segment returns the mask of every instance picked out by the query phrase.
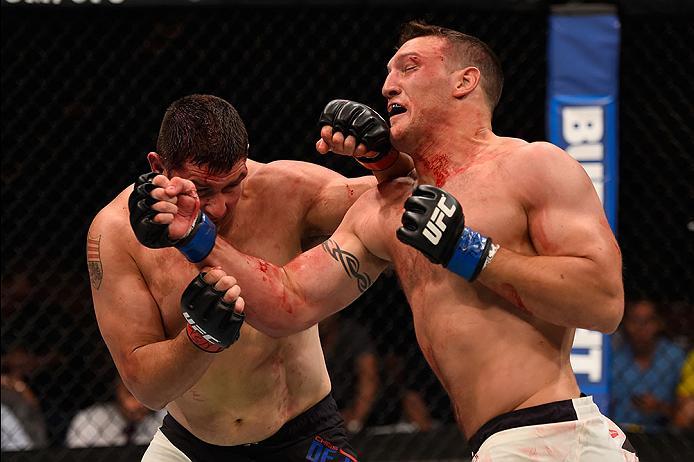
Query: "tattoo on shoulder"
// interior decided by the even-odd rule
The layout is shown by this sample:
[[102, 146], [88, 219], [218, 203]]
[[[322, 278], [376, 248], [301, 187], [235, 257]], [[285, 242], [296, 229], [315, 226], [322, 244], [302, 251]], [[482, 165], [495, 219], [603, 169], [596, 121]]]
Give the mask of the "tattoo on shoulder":
[[103, 269], [100, 257], [100, 243], [101, 235], [94, 237], [88, 234], [87, 251], [87, 261], [90, 279], [92, 285], [97, 291], [99, 288], [103, 278]]
[[360, 262], [357, 257], [350, 253], [341, 249], [335, 241], [328, 239], [322, 243], [323, 250], [336, 260], [342, 264], [343, 268], [349, 277], [357, 280], [357, 284], [360, 292], [364, 292], [372, 283], [372, 281], [368, 274], [359, 272], [360, 266]]

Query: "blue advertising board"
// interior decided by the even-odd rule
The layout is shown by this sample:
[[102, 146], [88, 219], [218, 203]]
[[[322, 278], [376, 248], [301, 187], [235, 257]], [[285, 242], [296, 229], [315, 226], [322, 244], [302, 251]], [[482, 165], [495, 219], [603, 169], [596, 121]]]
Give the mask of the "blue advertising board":
[[[591, 179], [602, 202], [612, 229], [616, 230], [617, 211], [618, 147], [617, 143], [620, 24], [615, 12], [602, 9], [595, 11], [584, 8], [573, 10], [564, 8], [554, 10], [550, 18], [550, 30], [548, 50], [548, 76], [547, 117], [549, 140], [566, 151], [581, 163]], [[604, 413], [609, 412], [610, 348], [609, 337], [600, 333], [577, 329], [571, 356], [571, 362], [582, 391], [594, 397], [595, 401]]]

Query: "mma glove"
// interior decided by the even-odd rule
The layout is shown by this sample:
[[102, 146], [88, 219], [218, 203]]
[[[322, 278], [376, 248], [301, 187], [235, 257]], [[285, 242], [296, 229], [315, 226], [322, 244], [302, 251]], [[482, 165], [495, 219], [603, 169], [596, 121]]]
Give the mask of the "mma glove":
[[187, 322], [186, 331], [189, 338], [197, 347], [207, 352], [214, 353], [221, 352], [237, 341], [240, 335], [240, 330], [245, 318], [244, 313], [235, 313], [234, 308], [235, 303], [230, 304], [222, 300], [226, 292], [215, 290], [212, 285], [208, 284], [204, 281], [204, 273], [200, 273], [186, 288], [181, 298], [181, 306], [183, 315]]
[[378, 153], [375, 157], [354, 157], [358, 162], [368, 169], [375, 171], [385, 170], [394, 164], [398, 157], [398, 153], [392, 147], [390, 143], [390, 136], [388, 123], [373, 109], [363, 104], [347, 100], [338, 99], [330, 101], [324, 108], [319, 120], [320, 127], [327, 125], [332, 126], [334, 132], [342, 132], [345, 136], [353, 135], [356, 139], [356, 144], [363, 143], [369, 151], [374, 151]]
[[413, 247], [422, 253], [433, 263], [442, 265], [453, 272], [472, 282], [492, 259], [498, 248], [491, 239], [465, 226], [462, 206], [455, 198], [442, 189], [429, 185], [419, 185], [405, 203], [405, 211], [402, 217], [402, 226], [396, 232], [398, 239], [402, 242]]
[[153, 172], [138, 176], [128, 202], [130, 222], [134, 233], [139, 242], [146, 247], [154, 249], [174, 247], [183, 253], [189, 261], [196, 263], [203, 260], [211, 251], [214, 246], [216, 235], [216, 226], [201, 210], [193, 223], [190, 230], [184, 238], [177, 240], [170, 239], [168, 225], [155, 223], [153, 219], [158, 212], [151, 208], [158, 200], [151, 196], [151, 192], [158, 187], [151, 182], [159, 173]]

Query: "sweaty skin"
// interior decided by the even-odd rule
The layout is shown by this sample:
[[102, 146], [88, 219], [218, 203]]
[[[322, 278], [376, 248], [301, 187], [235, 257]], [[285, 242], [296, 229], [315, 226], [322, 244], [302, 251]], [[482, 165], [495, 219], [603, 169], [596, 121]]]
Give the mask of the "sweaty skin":
[[[244, 324], [238, 342], [217, 355], [199, 351], [186, 337], [180, 305], [181, 293], [199, 271], [175, 249], [147, 249], [138, 243], [129, 225], [127, 199], [132, 190], [130, 185], [96, 216], [89, 231], [88, 256], [95, 309], [100, 329], [124, 381], [136, 397], [150, 408], [167, 408], [174, 418], [200, 439], [216, 445], [236, 445], [263, 440], [278, 430], [284, 423], [307, 409], [328, 394], [330, 385], [316, 326], [281, 339], [272, 338]], [[263, 280], [271, 263], [282, 266], [301, 253], [302, 247], [325, 237], [334, 231], [346, 211], [361, 194], [377, 183], [373, 177], [350, 179], [318, 166], [301, 162], [281, 161], [265, 164], [247, 160], [247, 177], [242, 164], [227, 175], [214, 176], [197, 167], [175, 173], [192, 179], [197, 186], [203, 210], [216, 221], [219, 235], [231, 241], [242, 251], [263, 258], [250, 270]], [[233, 213], [226, 209], [237, 200]]]
[[396, 148], [413, 156], [420, 183], [440, 185], [462, 204], [466, 225], [491, 238], [502, 247], [473, 284], [440, 266], [431, 264], [425, 256], [396, 239], [404, 204], [416, 183], [410, 179], [399, 179], [368, 191], [356, 202], [329, 241], [331, 245], [315, 247], [282, 267], [269, 265], [262, 280], [251, 270], [257, 260], [238, 253], [223, 239], [217, 239], [215, 248], [204, 264], [217, 265], [238, 279], [247, 302], [247, 322], [275, 337], [305, 329], [350, 303], [363, 292], [362, 279], [373, 281], [389, 263], [393, 264], [412, 309], [417, 340], [426, 358], [450, 396], [461, 430], [469, 439], [488, 419], [513, 410], [580, 396], [569, 358], [576, 327], [614, 332], [622, 316], [623, 296], [620, 253], [590, 179], [576, 161], [556, 146], [495, 136], [491, 130], [491, 114], [480, 88], [480, 71], [473, 67], [453, 71], [445, 64], [446, 42], [438, 37], [419, 37], [405, 43], [392, 58], [383, 91], [390, 105], [396, 102], [407, 110], [391, 118], [391, 140]]

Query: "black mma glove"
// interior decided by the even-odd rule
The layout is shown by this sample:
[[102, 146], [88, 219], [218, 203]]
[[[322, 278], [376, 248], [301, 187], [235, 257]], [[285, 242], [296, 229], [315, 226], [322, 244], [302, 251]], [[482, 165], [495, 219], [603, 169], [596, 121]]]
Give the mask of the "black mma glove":
[[199, 348], [207, 352], [217, 353], [222, 351], [239, 339], [240, 330], [245, 318], [243, 313], [239, 314], [234, 311], [234, 304], [225, 303], [222, 299], [226, 293], [215, 290], [212, 285], [208, 284], [204, 281], [204, 273], [200, 273], [187, 287], [181, 298], [181, 306], [183, 314], [187, 322], [186, 331], [190, 340]]
[[353, 135], [356, 139], [356, 144], [363, 143], [369, 151], [379, 152], [377, 156], [371, 158], [363, 157], [354, 157], [357, 161], [370, 170], [384, 170], [393, 165], [399, 156], [397, 151], [393, 150], [390, 143], [390, 136], [388, 123], [373, 109], [363, 104], [347, 100], [331, 100], [323, 110], [319, 120], [320, 126], [330, 125], [334, 132], [342, 132], [345, 136]]
[[419, 185], [405, 203], [405, 211], [402, 217], [402, 226], [395, 232], [400, 241], [415, 248], [421, 252], [433, 263], [442, 265], [453, 272], [472, 282], [491, 259], [498, 248], [490, 239], [464, 226], [464, 215], [460, 203], [451, 195], [439, 188], [428, 185]]
[[155, 249], [170, 247], [175, 247], [185, 255], [188, 260], [195, 263], [203, 260], [211, 251], [214, 246], [216, 235], [216, 226], [201, 210], [189, 232], [183, 239], [173, 240], [169, 239], [168, 225], [159, 224], [152, 221], [157, 212], [151, 208], [158, 201], [151, 196], [151, 191], [158, 187], [151, 182], [159, 173], [151, 172], [139, 176], [134, 184], [134, 188], [129, 197], [128, 203], [131, 226], [136, 237], [140, 243], [146, 247]]
[[158, 201], [152, 197], [150, 193], [157, 188], [151, 181], [159, 174], [155, 172], [139, 175], [134, 185], [134, 188], [129, 197], [128, 204], [130, 216], [130, 223], [135, 235], [140, 243], [146, 247], [155, 249], [160, 248], [173, 247], [176, 242], [171, 240], [168, 233], [168, 225], [158, 224], [152, 221], [157, 212], [151, 208]]

